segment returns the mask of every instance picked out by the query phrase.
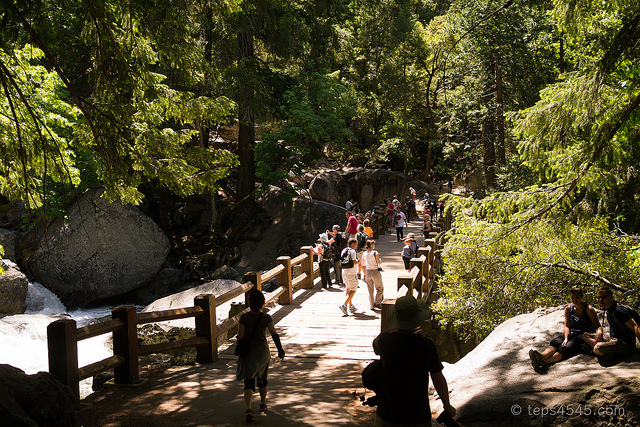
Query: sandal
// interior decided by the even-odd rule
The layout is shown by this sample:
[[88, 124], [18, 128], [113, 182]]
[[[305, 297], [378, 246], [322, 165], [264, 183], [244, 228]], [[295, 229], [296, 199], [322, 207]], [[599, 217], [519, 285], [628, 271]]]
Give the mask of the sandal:
[[266, 412], [268, 407], [267, 407], [266, 403], [260, 403], [259, 411], [260, 410], [262, 412]]
[[254, 414], [253, 414], [251, 409], [246, 409], [246, 415], [245, 413], [246, 421], [247, 422], [251, 422], [255, 421], [255, 419]]

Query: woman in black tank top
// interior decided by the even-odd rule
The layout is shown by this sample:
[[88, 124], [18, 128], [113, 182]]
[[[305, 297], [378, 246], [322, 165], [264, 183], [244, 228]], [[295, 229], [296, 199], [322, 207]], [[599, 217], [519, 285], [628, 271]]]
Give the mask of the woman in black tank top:
[[583, 292], [581, 288], [577, 287], [572, 287], [570, 293], [571, 303], [565, 307], [564, 312], [565, 321], [564, 324], [564, 334], [553, 339], [548, 347], [541, 353], [533, 349], [529, 351], [529, 355], [532, 365], [536, 371], [546, 370], [549, 365], [574, 356], [581, 352], [581, 348], [584, 343], [583, 334], [586, 332], [593, 332], [597, 329], [602, 333], [602, 328], [594, 308], [587, 303], [583, 302]]

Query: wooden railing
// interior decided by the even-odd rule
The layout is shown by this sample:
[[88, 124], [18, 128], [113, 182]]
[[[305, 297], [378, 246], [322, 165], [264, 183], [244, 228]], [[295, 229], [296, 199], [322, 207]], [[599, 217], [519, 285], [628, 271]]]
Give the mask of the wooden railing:
[[[445, 235], [444, 231], [450, 229], [452, 222], [450, 212], [440, 221], [435, 223], [432, 231], [429, 235], [429, 238], [424, 240], [424, 246], [418, 249], [418, 253], [419, 257], [411, 259], [409, 272], [400, 274], [397, 280], [397, 292], [405, 285], [406, 291], [405, 295], [412, 295], [416, 293], [415, 297], [429, 303], [431, 294], [434, 288], [436, 274], [439, 272], [440, 264], [439, 254], [444, 244]], [[386, 320], [388, 309], [395, 304], [396, 298], [387, 298], [382, 302], [381, 319], [381, 332], [392, 331]]]
[[[218, 338], [237, 325], [241, 315], [249, 310], [248, 293], [253, 287], [262, 290], [262, 282], [277, 278], [277, 289], [265, 295], [265, 305], [277, 300], [280, 305], [292, 304], [294, 289], [312, 289], [318, 269], [313, 262], [313, 250], [311, 246], [303, 246], [300, 250], [300, 255], [292, 259], [288, 255], [277, 258], [275, 267], [263, 273], [250, 272], [245, 274], [242, 285], [218, 297], [211, 294], [198, 295], [194, 300], [194, 306], [183, 308], [141, 313], [136, 313], [135, 307], [129, 306], [117, 307], [112, 310], [112, 319], [78, 328], [75, 320], [63, 319], [55, 321], [48, 325], [47, 331], [49, 371], [53, 376], [71, 388], [75, 395], [79, 398], [79, 381], [108, 370], [114, 369], [114, 383], [119, 384], [135, 384], [139, 382], [138, 356], [186, 348], [196, 348], [196, 362], [201, 363], [211, 363], [218, 360]], [[137, 336], [137, 325], [192, 317], [195, 319], [195, 337], [191, 338], [148, 345], [138, 345]], [[113, 340], [113, 356], [83, 367], [78, 367], [78, 342], [112, 332]], [[245, 310], [227, 319], [218, 325], [216, 314], [217, 307], [245, 293]], [[372, 217], [370, 225], [376, 238], [385, 232], [386, 215], [384, 209], [381, 214], [376, 214]], [[294, 278], [292, 272], [293, 266], [300, 266], [300, 274]]]

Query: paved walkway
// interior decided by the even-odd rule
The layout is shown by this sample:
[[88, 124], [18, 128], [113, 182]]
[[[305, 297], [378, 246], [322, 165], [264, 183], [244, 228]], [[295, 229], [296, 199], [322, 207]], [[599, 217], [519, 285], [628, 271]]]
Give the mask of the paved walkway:
[[[362, 405], [359, 397], [364, 391], [361, 387], [361, 370], [375, 356], [370, 345], [380, 330], [380, 313], [369, 310], [368, 294], [365, 283], [361, 281], [353, 302], [358, 309], [355, 315], [344, 316], [338, 307], [345, 299], [344, 287], [322, 291], [318, 282], [314, 289], [297, 291], [293, 305], [279, 306], [270, 311], [283, 342], [287, 355], [283, 361], [273, 357], [269, 373], [270, 388], [268, 397], [269, 409], [265, 414], [257, 414], [254, 425], [273, 426], [372, 426], [376, 409]], [[81, 409], [77, 414], [77, 426], [224, 426], [245, 425], [241, 382], [235, 381], [236, 358], [225, 349], [216, 364], [172, 368], [160, 372], [148, 374], [145, 382], [137, 387], [112, 386], [83, 400]], [[376, 247], [382, 257], [385, 298], [393, 298], [397, 293], [397, 277], [404, 269], [400, 254], [402, 246], [394, 234], [380, 235]], [[404, 231], [420, 235], [421, 221], [415, 221]], [[254, 410], [258, 405], [258, 397], [254, 396]]]

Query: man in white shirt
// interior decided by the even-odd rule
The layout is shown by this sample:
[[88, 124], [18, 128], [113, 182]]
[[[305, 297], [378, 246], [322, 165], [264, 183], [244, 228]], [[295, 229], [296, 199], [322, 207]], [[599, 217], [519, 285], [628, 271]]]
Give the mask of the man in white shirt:
[[[350, 238], [347, 243], [348, 245], [341, 254], [341, 263], [343, 277], [346, 287], [346, 293], [347, 297], [345, 303], [339, 306], [344, 315], [348, 315], [348, 312], [354, 313], [356, 311], [356, 307], [352, 303], [352, 299], [358, 287], [357, 270], [359, 262], [356, 251], [358, 241], [354, 238]], [[349, 261], [351, 265], [346, 265], [342, 260]]]

